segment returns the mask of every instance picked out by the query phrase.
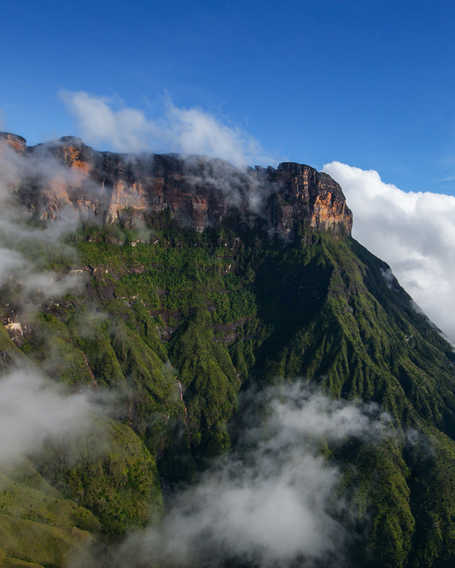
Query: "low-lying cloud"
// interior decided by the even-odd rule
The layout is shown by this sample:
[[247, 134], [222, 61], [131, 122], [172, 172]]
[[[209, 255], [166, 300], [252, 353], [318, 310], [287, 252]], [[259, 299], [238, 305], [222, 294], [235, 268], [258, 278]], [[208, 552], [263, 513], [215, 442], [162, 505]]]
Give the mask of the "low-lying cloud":
[[[15, 189], [30, 175], [39, 172], [47, 181], [56, 175], [65, 175], [61, 167], [50, 157], [30, 161], [12, 150], [5, 144], [0, 144], [0, 287], [9, 286], [8, 294], [3, 287], [2, 317], [8, 317], [9, 325], [23, 333], [23, 327], [20, 321], [12, 321], [16, 316], [29, 318], [42, 302], [79, 289], [82, 280], [73, 274], [60, 275], [46, 268], [45, 252], [51, 247], [58, 247], [59, 255], [69, 251], [58, 241], [62, 236], [76, 227], [77, 220], [64, 215], [62, 220], [42, 229], [27, 225], [27, 213], [14, 199]], [[0, 468], [15, 466], [24, 459], [40, 452], [47, 442], [65, 441], [65, 445], [90, 428], [96, 406], [88, 392], [70, 393], [62, 386], [48, 378], [39, 370], [30, 364], [13, 360], [5, 370], [7, 363], [5, 359], [0, 378]], [[11, 298], [14, 298], [14, 308], [11, 312]]]
[[[44, 184], [50, 184], [55, 177], [73, 176], [71, 172], [52, 157], [41, 155], [35, 158], [25, 157], [8, 147], [5, 143], [0, 143], [0, 286], [11, 284], [15, 293], [15, 301], [19, 301], [20, 307], [29, 310], [50, 298], [63, 295], [70, 291], [77, 291], [82, 284], [81, 276], [76, 274], [60, 275], [46, 267], [47, 254], [51, 251], [60, 258], [66, 257], [74, 260], [74, 250], [63, 243], [63, 237], [76, 229], [80, 221], [75, 211], [62, 209], [59, 219], [44, 228], [34, 227], [27, 223], [31, 218], [24, 207], [16, 200], [15, 191], [26, 180], [33, 175], [38, 175]], [[68, 178], [68, 182], [76, 181]]]
[[47, 378], [36, 369], [24, 366], [11, 370], [0, 378], [0, 467], [13, 465], [28, 456], [37, 454], [47, 442], [65, 441], [65, 446], [77, 436], [89, 431], [96, 408], [96, 404], [88, 392], [68, 393], [62, 386]]
[[76, 118], [82, 135], [86, 141], [93, 144], [106, 143], [116, 150], [131, 153], [144, 151], [161, 152], [174, 152], [186, 154], [197, 154], [224, 159], [239, 167], [255, 164], [270, 163], [271, 159], [266, 155], [258, 142], [240, 128], [225, 124], [209, 113], [197, 108], [181, 108], [170, 102], [166, 103], [159, 119], [149, 119], [143, 111], [125, 106], [116, 109], [112, 100], [82, 91], [77, 92], [64, 91], [60, 94], [69, 109]]
[[341, 474], [337, 466], [323, 457], [321, 449], [326, 442], [334, 447], [354, 437], [374, 443], [381, 439], [390, 425], [388, 417], [379, 413], [377, 407], [332, 400], [297, 385], [288, 388], [270, 390], [263, 396], [267, 399], [265, 417], [243, 430], [243, 439], [236, 453], [218, 463], [193, 487], [179, 494], [161, 523], [134, 534], [113, 554], [115, 567], [157, 565], [180, 566], [219, 566], [230, 560], [252, 561], [253, 565], [266, 566], [288, 565], [297, 560], [304, 566], [314, 561], [337, 562], [342, 556], [348, 533], [339, 519], [346, 517], [349, 506], [339, 492]]
[[353, 235], [372, 252], [389, 263], [400, 283], [429, 317], [445, 332], [451, 341], [455, 343], [455, 296], [454, 292], [455, 272], [455, 196], [427, 192], [405, 192], [394, 185], [383, 182], [378, 172], [373, 170], [365, 170], [338, 162], [332, 162], [324, 166], [324, 171], [331, 175], [342, 187], [354, 215]]

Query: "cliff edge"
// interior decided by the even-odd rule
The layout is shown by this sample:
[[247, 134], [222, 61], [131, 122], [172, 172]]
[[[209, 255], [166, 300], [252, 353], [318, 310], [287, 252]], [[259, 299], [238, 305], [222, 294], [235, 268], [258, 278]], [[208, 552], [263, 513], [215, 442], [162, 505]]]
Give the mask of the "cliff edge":
[[0, 133], [0, 142], [21, 155], [21, 159], [33, 173], [23, 177], [15, 188], [21, 201], [38, 219], [46, 221], [56, 219], [64, 208], [70, 207], [85, 216], [95, 216], [105, 223], [141, 218], [146, 222], [149, 217], [167, 212], [181, 225], [200, 232], [209, 227], [216, 227], [228, 220], [235, 223], [260, 224], [272, 235], [276, 234], [286, 239], [292, 238], [296, 233], [311, 229], [326, 231], [342, 236], [351, 234], [352, 216], [341, 188], [330, 176], [307, 165], [288, 162], [280, 163], [277, 167], [238, 169], [225, 161], [201, 156], [185, 156], [170, 154], [151, 154], [131, 155], [96, 151], [78, 138], [66, 136], [54, 141], [29, 147], [23, 137], [8, 133]]

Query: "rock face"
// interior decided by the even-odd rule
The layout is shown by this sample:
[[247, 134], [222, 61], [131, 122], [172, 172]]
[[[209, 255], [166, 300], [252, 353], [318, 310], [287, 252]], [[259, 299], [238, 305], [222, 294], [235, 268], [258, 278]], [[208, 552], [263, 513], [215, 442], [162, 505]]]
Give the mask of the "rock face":
[[105, 223], [138, 219], [146, 220], [152, 216], [166, 212], [181, 225], [191, 227], [200, 232], [209, 227], [215, 227], [226, 221], [260, 225], [272, 235], [277, 234], [284, 238], [292, 238], [297, 231], [312, 229], [327, 231], [339, 235], [351, 234], [352, 216], [340, 187], [331, 177], [308, 166], [295, 163], [282, 163], [276, 168], [253, 168], [242, 171], [221, 160], [194, 156], [163, 155], [157, 154], [129, 155], [96, 151], [75, 137], [64, 137], [54, 142], [27, 147], [24, 138], [11, 134], [0, 134], [1, 139], [35, 165], [35, 174], [17, 185], [20, 199], [36, 217], [42, 220], [56, 219], [62, 210], [69, 207], [86, 216], [93, 215]]
[[272, 194], [271, 199], [277, 206], [274, 210], [276, 217], [270, 219], [281, 235], [289, 235], [294, 231], [297, 225], [303, 221], [304, 226], [308, 225], [314, 229], [323, 230], [339, 234], [350, 234], [352, 227], [352, 214], [346, 203], [345, 197], [340, 187], [328, 174], [322, 173], [309, 166], [290, 162], [279, 164], [278, 169], [268, 168], [267, 176], [278, 189]]
[[4, 132], [0, 132], [0, 142], [5, 143], [16, 151], [21, 153], [25, 152], [26, 146], [26, 140], [22, 137], [18, 135], [10, 133]]

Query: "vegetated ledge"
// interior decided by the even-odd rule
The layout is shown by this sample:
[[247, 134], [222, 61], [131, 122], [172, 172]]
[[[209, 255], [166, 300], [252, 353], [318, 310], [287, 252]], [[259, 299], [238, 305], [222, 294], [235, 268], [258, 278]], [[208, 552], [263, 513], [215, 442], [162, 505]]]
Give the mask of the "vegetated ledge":
[[180, 225], [200, 232], [209, 227], [218, 227], [225, 222], [254, 224], [259, 221], [270, 235], [278, 235], [286, 239], [308, 229], [323, 230], [340, 236], [351, 235], [352, 215], [340, 186], [328, 175], [306, 165], [289, 162], [280, 163], [277, 168], [254, 167], [241, 170], [222, 160], [193, 155], [185, 156], [173, 154], [124, 154], [96, 151], [78, 138], [66, 136], [54, 141], [28, 147], [24, 138], [10, 133], [0, 133], [0, 141], [36, 164], [49, 160], [50, 167], [34, 168], [38, 173], [20, 182], [16, 188], [21, 202], [40, 220], [51, 220], [57, 218], [62, 209], [69, 207], [86, 216], [94, 215], [104, 223], [120, 221], [145, 221], [153, 215], [166, 212]]

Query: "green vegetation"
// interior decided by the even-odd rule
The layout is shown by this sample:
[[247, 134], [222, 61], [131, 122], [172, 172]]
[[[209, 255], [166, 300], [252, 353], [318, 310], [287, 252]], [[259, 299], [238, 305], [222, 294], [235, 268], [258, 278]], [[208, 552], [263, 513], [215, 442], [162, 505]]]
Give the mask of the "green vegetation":
[[[428, 320], [414, 309], [411, 299], [397, 284], [383, 278], [388, 267], [351, 239], [337, 239], [326, 234], [308, 233], [294, 243], [284, 243], [245, 229], [237, 232], [227, 227], [201, 234], [179, 229], [163, 218], [153, 223], [151, 241], [135, 243], [134, 234], [119, 227], [82, 229], [69, 241], [78, 251], [77, 265], [54, 255], [48, 265], [63, 271], [74, 268], [84, 271], [88, 282], [85, 291], [45, 305], [22, 340], [15, 345], [0, 326], [0, 363], [21, 353], [43, 365], [51, 376], [73, 388], [111, 389], [116, 392], [119, 415], [103, 424], [109, 435], [105, 451], [99, 452], [96, 439], [84, 439], [67, 460], [62, 448], [51, 448], [22, 475], [0, 486], [0, 539], [5, 566], [61, 566], [67, 550], [93, 535], [109, 538], [141, 525], [163, 510], [161, 487], [189, 480], [213, 457], [227, 450], [232, 443], [229, 432], [235, 425], [239, 391], [250, 386], [257, 388], [301, 377], [336, 397], [376, 402], [393, 417], [398, 435], [377, 447], [359, 443], [329, 454], [343, 470], [345, 487], [353, 496], [365, 540], [351, 554], [362, 566], [405, 567], [448, 566], [455, 558], [455, 383], [452, 349]], [[418, 432], [420, 443], [412, 444], [406, 441], [409, 432]]]
[[0, 477], [0, 540], [1, 544], [0, 559], [2, 566], [62, 566], [70, 553], [79, 546], [90, 541], [90, 532], [97, 532], [101, 527], [92, 512], [63, 497], [61, 493], [47, 483], [30, 463], [25, 463], [8, 476], [3, 473]]

